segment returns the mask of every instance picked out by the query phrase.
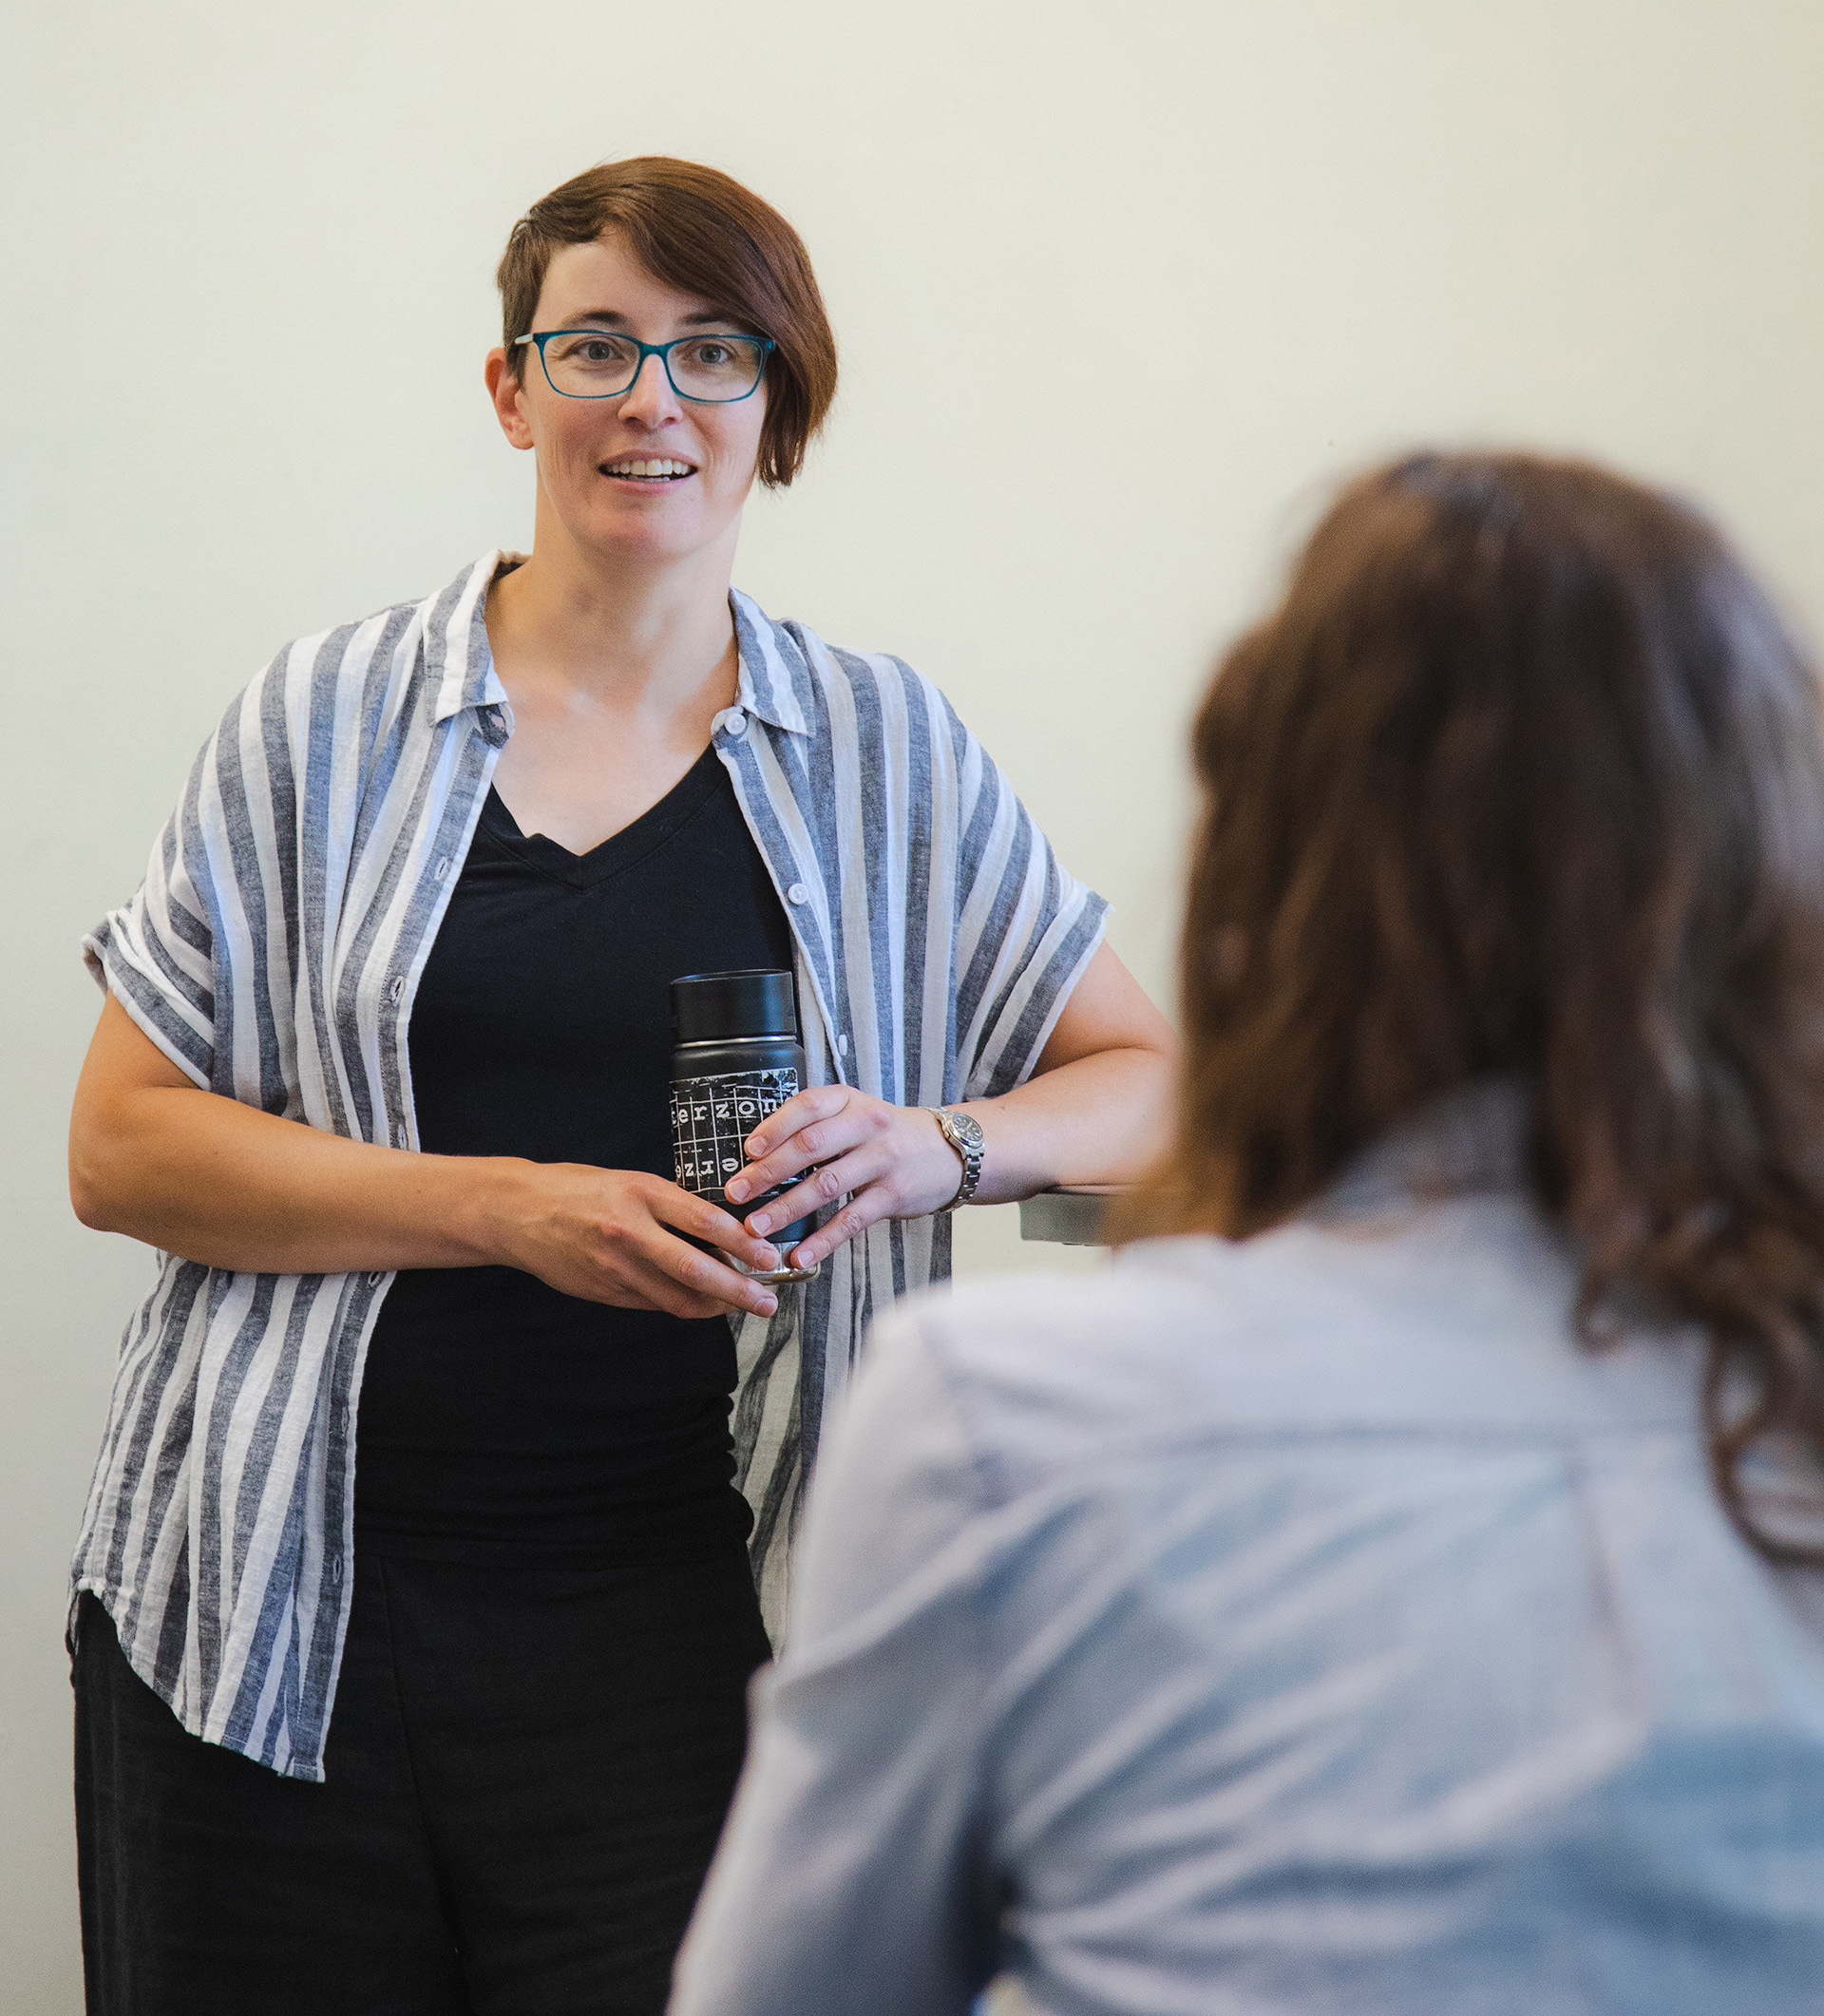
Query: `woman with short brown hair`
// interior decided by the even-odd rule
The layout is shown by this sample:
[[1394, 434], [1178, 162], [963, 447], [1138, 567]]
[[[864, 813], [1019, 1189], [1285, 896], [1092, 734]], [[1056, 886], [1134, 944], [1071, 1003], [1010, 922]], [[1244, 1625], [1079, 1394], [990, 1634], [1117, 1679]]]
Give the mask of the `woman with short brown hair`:
[[[112, 2013], [656, 2011], [743, 1752], [745, 1683], [770, 1652], [802, 1484], [868, 1310], [948, 1271], [950, 1208], [1139, 1167], [1167, 1042], [1160, 1019], [1102, 943], [1102, 901], [1071, 876], [938, 691], [896, 658], [838, 652], [731, 588], [742, 508], [752, 483], [788, 484], [834, 393], [835, 348], [804, 248], [786, 220], [726, 175], [645, 158], [594, 168], [532, 207], [501, 264], [505, 339], [485, 366], [498, 425], [538, 466], [534, 553], [484, 556], [439, 594], [290, 646], [228, 709], [132, 903], [104, 921], [86, 949], [108, 993], [72, 1118], [71, 1189], [83, 1219], [160, 1247], [160, 1283], [128, 1330], [75, 1566], [79, 1834], [89, 2006]], [[809, 1080], [732, 1147], [750, 1161], [719, 1194], [678, 1187], [668, 1089], [673, 979], [737, 968], [791, 975]]]
[[613, 233], [640, 268], [670, 289], [719, 305], [746, 328], [766, 333], [770, 345], [755, 474], [769, 487], [791, 484], [833, 401], [837, 379], [836, 347], [808, 257], [796, 233], [779, 213], [728, 176], [695, 163], [666, 159], [608, 162], [587, 171], [544, 197], [514, 226], [498, 270], [505, 374], [517, 385], [522, 383], [529, 357], [523, 333], [535, 329], [549, 263], [568, 246], [589, 245]]
[[1824, 765], [1816, 680], [1764, 593], [1689, 506], [1590, 466], [1508, 455], [1421, 455], [1353, 485], [1309, 541], [1282, 605], [1228, 655], [1192, 732], [1204, 801], [1182, 946], [1186, 1056], [1175, 1150], [1133, 1208], [1135, 1240], [1106, 1282], [975, 1287], [887, 1318], [819, 1477], [794, 1625], [681, 1968], [673, 2016], [958, 2016], [998, 1967], [1018, 1974], [1037, 2009], [1125, 2016], [1217, 2009], [1503, 2016], [1800, 2016], [1817, 2007], [1824, 1955]]

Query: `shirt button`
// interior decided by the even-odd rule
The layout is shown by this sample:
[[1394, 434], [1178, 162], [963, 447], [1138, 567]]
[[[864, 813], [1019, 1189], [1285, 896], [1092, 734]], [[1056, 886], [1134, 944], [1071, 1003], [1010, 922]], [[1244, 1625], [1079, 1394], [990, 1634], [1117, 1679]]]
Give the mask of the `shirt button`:
[[846, 1033], [839, 1033], [837, 1039], [837, 1047], [838, 1055], [844, 1058], [847, 1056], [849, 1045]]
[[396, 1144], [400, 1149], [406, 1149], [408, 1145], [408, 1132], [405, 1123], [401, 1122], [397, 1126], [395, 1134]]
[[732, 736], [739, 737], [746, 732], [748, 722], [744, 712], [738, 708], [732, 708], [726, 711], [721, 718], [721, 725], [725, 732]]
[[389, 986], [389, 998], [396, 1004], [402, 998], [405, 988], [405, 979], [403, 976], [395, 976]]
[[787, 899], [792, 905], [802, 905], [809, 901], [809, 891], [807, 885], [802, 883], [792, 883], [786, 891]]

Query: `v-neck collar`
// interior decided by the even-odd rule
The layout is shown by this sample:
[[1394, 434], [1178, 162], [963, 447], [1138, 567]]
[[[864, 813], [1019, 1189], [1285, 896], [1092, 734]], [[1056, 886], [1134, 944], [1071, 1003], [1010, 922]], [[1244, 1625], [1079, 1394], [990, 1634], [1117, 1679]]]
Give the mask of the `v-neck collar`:
[[482, 812], [482, 823], [492, 839], [538, 872], [576, 889], [595, 886], [633, 868], [668, 842], [710, 802], [722, 779], [721, 762], [712, 745], [668, 792], [628, 825], [580, 855], [542, 833], [524, 834], [498, 791], [490, 785]]

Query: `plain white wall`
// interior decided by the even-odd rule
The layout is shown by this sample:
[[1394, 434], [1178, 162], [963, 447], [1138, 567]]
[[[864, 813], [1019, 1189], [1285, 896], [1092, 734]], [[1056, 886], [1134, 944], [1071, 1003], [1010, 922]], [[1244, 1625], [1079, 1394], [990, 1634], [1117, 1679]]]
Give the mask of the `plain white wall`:
[[[843, 346], [844, 387], [826, 441], [794, 491], [751, 507], [737, 580], [838, 642], [898, 650], [937, 676], [1005, 765], [1071, 865], [1115, 902], [1115, 945], [1165, 998], [1184, 814], [1181, 728], [1215, 649], [1266, 592], [1287, 545], [1336, 472], [1415, 440], [1524, 442], [1595, 452], [1707, 497], [1807, 618], [1824, 613], [1819, 400], [1822, 11], [1813, 0], [1222, 0], [1115, 7], [941, 0], [905, 10], [793, 0], [779, 4], [231, 7], [13, 9], [0, 93], [8, 208], [5, 860], [5, 1338], [0, 1572], [0, 2007], [43, 2016], [79, 2008], [62, 1586], [123, 1321], [150, 1277], [144, 1253], [75, 1226], [63, 1190], [66, 1099], [98, 1005], [75, 955], [81, 931], [131, 890], [193, 754], [233, 690], [287, 638], [437, 587], [487, 545], [528, 538], [530, 468], [501, 443], [481, 393], [480, 358], [498, 329], [490, 272], [513, 218], [543, 190], [597, 158], [665, 150], [723, 165], [780, 205], [810, 244]], [[966, 1221], [965, 1266], [1023, 1259], [1005, 1209]]]

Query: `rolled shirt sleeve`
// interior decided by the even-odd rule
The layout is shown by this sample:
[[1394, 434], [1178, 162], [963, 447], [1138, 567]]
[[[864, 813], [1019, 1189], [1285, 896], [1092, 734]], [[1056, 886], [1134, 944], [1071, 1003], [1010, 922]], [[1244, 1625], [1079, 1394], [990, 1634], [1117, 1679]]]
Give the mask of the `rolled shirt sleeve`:
[[1109, 906], [1105, 899], [1065, 870], [1046, 836], [993, 760], [952, 713], [963, 819], [959, 854], [959, 951], [956, 998], [957, 1060], [964, 1098], [995, 1098], [1025, 1082], [1105, 931]]
[[208, 807], [214, 801], [215, 737], [196, 758], [183, 796], [155, 843], [143, 881], [131, 901], [109, 913], [83, 941], [84, 960], [98, 984], [117, 998], [142, 1031], [201, 1088], [212, 1089], [215, 1073], [218, 928]]

